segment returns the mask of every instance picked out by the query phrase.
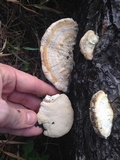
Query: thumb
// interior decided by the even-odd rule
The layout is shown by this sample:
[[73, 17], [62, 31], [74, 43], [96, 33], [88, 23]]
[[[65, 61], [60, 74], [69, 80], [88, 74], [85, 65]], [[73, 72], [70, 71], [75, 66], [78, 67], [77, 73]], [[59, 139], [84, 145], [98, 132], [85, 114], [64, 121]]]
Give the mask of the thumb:
[[21, 109], [18, 109], [17, 103], [16, 105], [17, 107], [16, 108], [14, 107], [9, 106], [5, 101], [2, 101], [2, 105], [0, 100], [0, 114], [1, 112], [0, 121], [0, 127], [5, 127], [13, 129], [21, 129], [28, 128], [32, 126], [36, 123], [37, 119], [37, 116], [35, 112], [31, 110], [29, 110], [25, 108], [22, 108], [18, 107]]

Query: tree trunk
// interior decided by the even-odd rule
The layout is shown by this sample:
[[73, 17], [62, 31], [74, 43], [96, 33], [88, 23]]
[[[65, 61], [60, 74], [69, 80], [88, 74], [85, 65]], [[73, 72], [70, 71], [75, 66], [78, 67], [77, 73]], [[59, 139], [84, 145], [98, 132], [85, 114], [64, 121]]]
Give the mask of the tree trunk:
[[[71, 150], [69, 159], [74, 160], [120, 160], [120, 0], [81, 0], [80, 2], [76, 1], [76, 5], [77, 9], [75, 17], [79, 25], [79, 31], [77, 43], [74, 53], [75, 62], [75, 66], [72, 75], [72, 81], [70, 87], [70, 93], [69, 95], [73, 105], [75, 113], [75, 119], [73, 127], [71, 133], [71, 137], [73, 142], [73, 146]], [[106, 139], [100, 137], [95, 133], [89, 117], [89, 111], [90, 101], [93, 94], [99, 90], [103, 90], [108, 96], [111, 105], [114, 111], [114, 119], [113, 123], [112, 132], [110, 136]], [[90, 29], [95, 30], [95, 33], [99, 35], [100, 39], [96, 46], [93, 60], [91, 61], [86, 60], [80, 52], [79, 49], [79, 41], [85, 32]]]

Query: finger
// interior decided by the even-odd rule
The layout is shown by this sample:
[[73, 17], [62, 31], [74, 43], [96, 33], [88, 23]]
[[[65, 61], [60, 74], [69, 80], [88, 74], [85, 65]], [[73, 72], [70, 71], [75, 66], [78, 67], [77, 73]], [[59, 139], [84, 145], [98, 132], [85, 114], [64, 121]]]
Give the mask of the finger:
[[[37, 121], [37, 116], [35, 112], [31, 110], [25, 109], [19, 108], [21, 109], [15, 109], [13, 105], [13, 107], [9, 105], [8, 107], [8, 104], [4, 101], [0, 100], [0, 114], [1, 112], [0, 121], [0, 127], [5, 127], [15, 129], [22, 129], [32, 127]], [[12, 103], [11, 104], [12, 106]]]
[[38, 79], [38, 78], [24, 72], [18, 70], [14, 68], [7, 65], [0, 64], [0, 78], [1, 84], [2, 84], [4, 88], [1, 88], [1, 90], [3, 89], [2, 93], [5, 99], [9, 94], [13, 92], [13, 90], [17, 90], [18, 92], [27, 93], [38, 95], [40, 96], [51, 95], [58, 93], [58, 90], [54, 87]]
[[11, 101], [12, 102], [20, 104], [28, 108], [37, 112], [40, 106], [41, 101], [40, 98], [37, 97], [37, 96], [30, 94], [22, 93], [15, 91], [14, 92], [10, 94], [7, 100]]
[[34, 94], [41, 96], [44, 96], [48, 94], [48, 95], [52, 95], [58, 93], [58, 90], [56, 89], [52, 86], [38, 79], [38, 78], [23, 72], [15, 69], [16, 75], [17, 76], [16, 89], [17, 91], [22, 92]]
[[43, 131], [42, 128], [36, 127], [33, 126], [33, 127], [22, 129], [16, 129], [4, 128], [0, 128], [0, 133], [8, 133], [13, 135], [22, 136], [28, 136], [26, 137], [34, 136], [42, 134]]
[[11, 69], [13, 68], [6, 65], [0, 63], [0, 97], [3, 96], [5, 98], [7, 95], [13, 91], [16, 85], [16, 75], [14, 69]]

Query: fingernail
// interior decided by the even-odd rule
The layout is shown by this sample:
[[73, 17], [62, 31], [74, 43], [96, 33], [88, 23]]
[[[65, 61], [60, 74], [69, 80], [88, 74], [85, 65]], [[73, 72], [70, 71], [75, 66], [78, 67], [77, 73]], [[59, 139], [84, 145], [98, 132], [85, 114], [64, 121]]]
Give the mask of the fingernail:
[[36, 114], [31, 112], [27, 113], [27, 123], [30, 125], [34, 124], [36, 121]]

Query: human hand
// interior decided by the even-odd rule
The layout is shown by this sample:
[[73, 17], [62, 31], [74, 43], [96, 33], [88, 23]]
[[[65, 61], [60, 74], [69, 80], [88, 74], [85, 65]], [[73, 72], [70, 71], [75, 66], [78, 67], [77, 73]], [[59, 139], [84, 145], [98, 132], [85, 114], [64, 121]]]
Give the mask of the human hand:
[[46, 94], [51, 95], [58, 93], [58, 92], [55, 88], [33, 76], [18, 70], [12, 67], [2, 64], [0, 64], [0, 133], [8, 133], [21, 136], [33, 136], [38, 135], [42, 133], [42, 128], [36, 127], [34, 125], [37, 121], [37, 117], [36, 113], [39, 109], [41, 100], [37, 97], [37, 95], [41, 96], [45, 96]]

